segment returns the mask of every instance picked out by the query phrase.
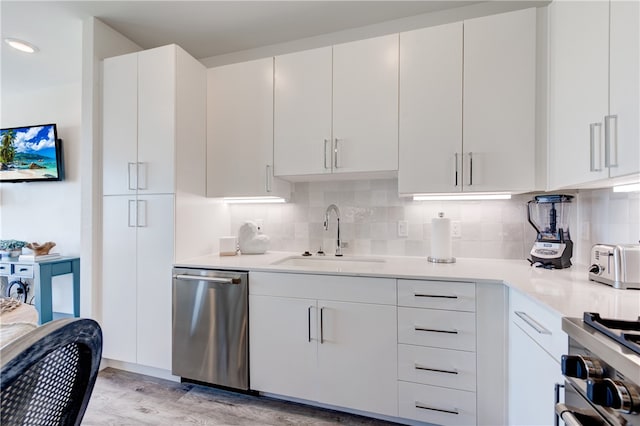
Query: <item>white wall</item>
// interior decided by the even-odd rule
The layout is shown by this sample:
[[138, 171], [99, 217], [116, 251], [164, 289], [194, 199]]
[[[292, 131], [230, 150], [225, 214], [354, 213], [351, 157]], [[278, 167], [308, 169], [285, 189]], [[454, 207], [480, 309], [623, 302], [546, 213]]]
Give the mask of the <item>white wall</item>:
[[[4, 95], [2, 99], [2, 114], [0, 126], [4, 128], [56, 122], [59, 138], [63, 140], [63, 157], [65, 169], [65, 180], [58, 182], [6, 183], [0, 185], [0, 239], [15, 239], [31, 242], [39, 242], [54, 241], [57, 245], [53, 250], [65, 255], [80, 255], [81, 251], [80, 215], [81, 209], [80, 182], [80, 169], [81, 87], [79, 83], [44, 89], [12, 96]], [[54, 279], [53, 284], [53, 296], [54, 312], [72, 312], [72, 283], [70, 274]]]
[[80, 84], [77, 83], [14, 96], [3, 96], [2, 101], [3, 112], [0, 123], [3, 128], [46, 123], [57, 123], [58, 137], [63, 140], [63, 156], [65, 167], [65, 180], [60, 182], [8, 183], [0, 184], [0, 204], [2, 212], [0, 220], [0, 238], [5, 239], [14, 239], [39, 242], [54, 241], [58, 246], [54, 249], [65, 255], [79, 255], [81, 251], [80, 234], [80, 160], [81, 92]]

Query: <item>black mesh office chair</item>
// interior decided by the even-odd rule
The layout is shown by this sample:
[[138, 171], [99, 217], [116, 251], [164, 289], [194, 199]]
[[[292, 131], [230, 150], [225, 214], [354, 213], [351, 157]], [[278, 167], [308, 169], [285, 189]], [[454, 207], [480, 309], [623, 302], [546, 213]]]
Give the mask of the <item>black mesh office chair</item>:
[[0, 388], [1, 396], [0, 425], [79, 425], [87, 407], [98, 373], [102, 350], [102, 332], [98, 323], [90, 319], [69, 318], [50, 322], [13, 341], [0, 349]]

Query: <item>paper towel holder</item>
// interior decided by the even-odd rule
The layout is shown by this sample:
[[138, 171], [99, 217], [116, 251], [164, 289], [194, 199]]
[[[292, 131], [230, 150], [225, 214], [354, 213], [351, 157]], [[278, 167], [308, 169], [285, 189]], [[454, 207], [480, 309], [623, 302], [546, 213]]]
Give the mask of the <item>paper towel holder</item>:
[[[444, 257], [444, 258], [428, 256], [427, 260], [430, 262], [435, 263], [455, 263], [456, 261], [455, 257]], [[441, 219], [445, 217], [443, 212], [439, 212], [437, 217]]]

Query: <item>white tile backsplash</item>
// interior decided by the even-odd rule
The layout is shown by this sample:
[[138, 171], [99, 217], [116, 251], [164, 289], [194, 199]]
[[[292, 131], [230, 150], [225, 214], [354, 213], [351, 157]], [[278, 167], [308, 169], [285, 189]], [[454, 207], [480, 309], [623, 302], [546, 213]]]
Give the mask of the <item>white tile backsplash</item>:
[[[409, 198], [399, 198], [397, 192], [397, 179], [379, 180], [340, 181], [295, 183], [290, 203], [282, 205], [230, 205], [231, 230], [236, 232], [245, 220], [263, 219], [263, 233], [271, 237], [270, 249], [300, 252], [307, 250], [315, 253], [321, 246], [328, 255], [335, 251], [336, 235], [336, 221], [334, 213], [330, 215], [329, 231], [325, 231], [323, 225], [325, 208], [330, 204], [336, 204], [341, 212], [341, 238], [349, 244], [342, 252], [357, 255], [426, 256], [430, 255], [431, 219], [444, 212], [445, 216], [461, 222], [461, 238], [453, 238], [453, 255], [457, 257], [526, 259], [537, 234], [527, 220], [527, 203], [535, 194], [514, 195], [511, 200], [414, 202]], [[609, 189], [569, 191], [575, 195], [571, 224], [571, 234], [575, 244], [573, 263], [588, 264], [591, 245], [600, 242], [637, 243], [640, 238], [640, 197], [638, 193], [614, 193]], [[397, 220], [406, 220], [408, 224], [408, 237], [397, 237]], [[583, 235], [584, 223], [588, 223], [589, 235]]]

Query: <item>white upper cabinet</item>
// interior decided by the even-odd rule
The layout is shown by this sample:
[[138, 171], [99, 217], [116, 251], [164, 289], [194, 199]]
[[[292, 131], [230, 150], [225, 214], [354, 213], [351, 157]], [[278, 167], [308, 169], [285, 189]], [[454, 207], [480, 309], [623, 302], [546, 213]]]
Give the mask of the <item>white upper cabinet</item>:
[[639, 6], [637, 2], [628, 1], [582, 1], [578, 2], [554, 2], [549, 6], [550, 70], [550, 106], [549, 189], [576, 186], [613, 177], [640, 172], [639, 115], [640, 90], [639, 81]]
[[610, 125], [610, 167], [609, 172], [611, 177], [620, 176], [640, 172], [640, 3], [636, 1], [612, 1], [610, 5], [610, 46], [609, 59], [610, 63], [609, 98], [609, 123], [605, 123], [605, 129]]
[[280, 196], [288, 199], [290, 192], [289, 184], [273, 177], [273, 58], [256, 60], [208, 69], [207, 109], [207, 196], [212, 197], [255, 196]]
[[399, 140], [400, 164], [398, 176], [400, 194], [451, 192], [522, 191], [532, 190], [535, 184], [536, 30], [536, 9], [527, 9], [403, 33], [400, 36], [400, 107]]
[[390, 176], [396, 173], [398, 166], [398, 34], [358, 41], [275, 57], [275, 107], [274, 152], [275, 174], [293, 180], [303, 179], [307, 176], [344, 173], [384, 173]]
[[138, 183], [139, 193], [174, 193], [175, 169], [174, 164], [176, 141], [182, 135], [176, 135], [176, 97], [177, 59], [175, 45], [166, 48], [152, 49], [138, 53]]
[[104, 60], [103, 69], [103, 195], [128, 194], [135, 194], [137, 190], [135, 171], [137, 160], [137, 130], [138, 122], [137, 118], [138, 78], [138, 53], [133, 53]]
[[400, 193], [441, 192], [449, 192], [460, 191], [462, 187], [462, 171], [456, 167], [456, 156], [462, 152], [462, 68], [463, 26], [461, 22], [451, 24], [422, 29], [400, 34], [400, 81], [399, 156], [398, 184]]
[[325, 47], [275, 57], [275, 77], [274, 148], [274, 172], [276, 176], [288, 176], [331, 173], [332, 169], [331, 159], [332, 111], [332, 47]]
[[464, 21], [464, 41], [463, 163], [462, 167], [464, 176], [463, 187], [465, 191], [526, 191], [534, 189], [535, 185], [536, 30], [536, 8], [521, 10]]
[[592, 2], [554, 2], [549, 6], [550, 50], [550, 106], [549, 123], [550, 127], [549, 184], [550, 189], [573, 185], [605, 178], [609, 175], [602, 165], [604, 161], [602, 148], [603, 136], [602, 121], [607, 114], [608, 84], [608, 2], [596, 1]]
[[333, 163], [335, 173], [383, 171], [396, 171], [398, 166], [398, 34], [342, 44], [334, 46], [333, 65], [333, 122], [334, 156]]
[[177, 48], [174, 44], [158, 48], [107, 59], [104, 60], [103, 103], [103, 195], [146, 193], [171, 193], [175, 191], [175, 176], [174, 153], [176, 137], [175, 125], [176, 121], [176, 77]]

